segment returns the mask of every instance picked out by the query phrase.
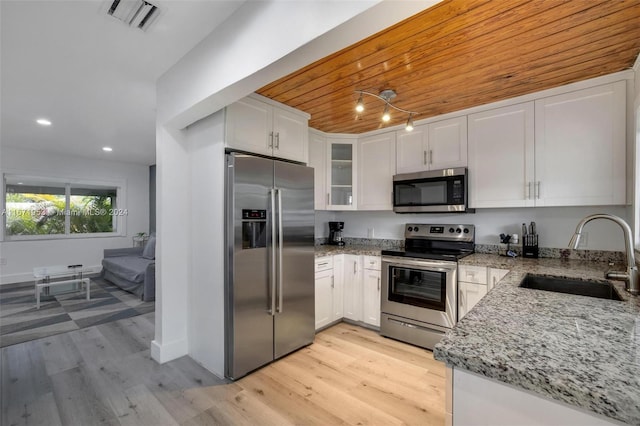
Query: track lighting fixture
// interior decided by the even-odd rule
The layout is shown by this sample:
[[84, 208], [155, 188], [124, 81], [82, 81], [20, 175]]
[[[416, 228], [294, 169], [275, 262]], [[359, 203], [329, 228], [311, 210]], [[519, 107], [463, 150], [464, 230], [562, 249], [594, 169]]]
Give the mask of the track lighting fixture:
[[390, 103], [390, 100], [396, 97], [396, 92], [390, 89], [386, 89], [377, 94], [361, 90], [355, 91], [360, 94], [355, 108], [358, 113], [360, 113], [364, 111], [363, 95], [367, 95], [375, 97], [385, 102], [385, 106], [381, 118], [384, 123], [389, 122], [391, 118], [390, 108], [391, 108], [404, 113], [409, 114], [405, 128], [408, 132], [413, 130], [413, 115], [418, 115], [419, 113], [407, 110], [397, 107]]

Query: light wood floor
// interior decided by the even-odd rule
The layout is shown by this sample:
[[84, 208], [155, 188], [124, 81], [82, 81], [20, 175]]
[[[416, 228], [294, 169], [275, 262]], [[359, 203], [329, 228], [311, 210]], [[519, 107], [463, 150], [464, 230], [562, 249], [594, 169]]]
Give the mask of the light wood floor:
[[137, 317], [66, 333], [0, 349], [2, 409], [1, 425], [228, 425], [333, 425], [342, 424], [365, 425], [444, 425], [445, 365], [434, 360], [431, 352], [381, 337], [373, 331], [342, 323], [319, 333], [313, 344], [234, 383], [217, 378], [187, 357], [160, 365], [151, 360], [148, 347], [153, 336], [153, 313]]

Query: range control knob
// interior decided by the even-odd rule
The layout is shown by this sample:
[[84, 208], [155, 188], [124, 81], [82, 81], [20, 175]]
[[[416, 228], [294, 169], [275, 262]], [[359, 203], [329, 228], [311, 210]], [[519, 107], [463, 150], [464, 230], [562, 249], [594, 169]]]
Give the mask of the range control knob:
[[409, 232], [412, 232], [413, 230], [412, 226], [411, 228], [410, 226], [408, 229]]
[[454, 228], [450, 227], [452, 228], [449, 228], [449, 233], [454, 233], [455, 232]]
[[468, 228], [464, 228], [463, 232], [466, 234], [470, 233], [469, 232], [469, 229]]
[[460, 228], [457, 228], [456, 231], [456, 233], [460, 234], [462, 231]]
[[419, 230], [419, 227], [415, 227], [414, 230], [416, 232], [420, 231]]

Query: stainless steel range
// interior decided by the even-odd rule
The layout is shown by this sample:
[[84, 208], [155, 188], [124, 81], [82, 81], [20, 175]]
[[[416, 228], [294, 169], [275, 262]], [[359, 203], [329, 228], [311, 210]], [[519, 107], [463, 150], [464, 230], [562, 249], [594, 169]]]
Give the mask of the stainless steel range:
[[428, 224], [406, 224], [405, 229], [405, 249], [401, 251], [382, 250], [382, 269], [381, 322], [380, 331], [382, 335], [430, 349], [443, 337], [444, 333], [455, 325], [457, 318], [457, 260], [474, 252], [475, 230], [474, 225]]

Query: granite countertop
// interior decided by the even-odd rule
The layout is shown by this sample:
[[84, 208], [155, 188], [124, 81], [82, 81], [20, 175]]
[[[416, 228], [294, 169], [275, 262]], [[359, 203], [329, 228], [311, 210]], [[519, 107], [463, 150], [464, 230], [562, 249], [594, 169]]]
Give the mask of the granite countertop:
[[330, 255], [348, 254], [363, 255], [380, 256], [383, 248], [372, 245], [347, 245], [343, 246], [329, 245], [315, 245], [315, 257], [320, 257]]
[[512, 259], [495, 255], [475, 254], [461, 260], [459, 264], [478, 265], [511, 270], [434, 348], [434, 357], [454, 367], [460, 368], [537, 393], [543, 396], [630, 424], [640, 424], [640, 297], [634, 297], [624, 291], [624, 282], [612, 281], [624, 301], [615, 301], [523, 288], [518, 286], [526, 273], [532, 273], [577, 278], [603, 280], [605, 271], [611, 268], [607, 263], [576, 260], [544, 259]]

